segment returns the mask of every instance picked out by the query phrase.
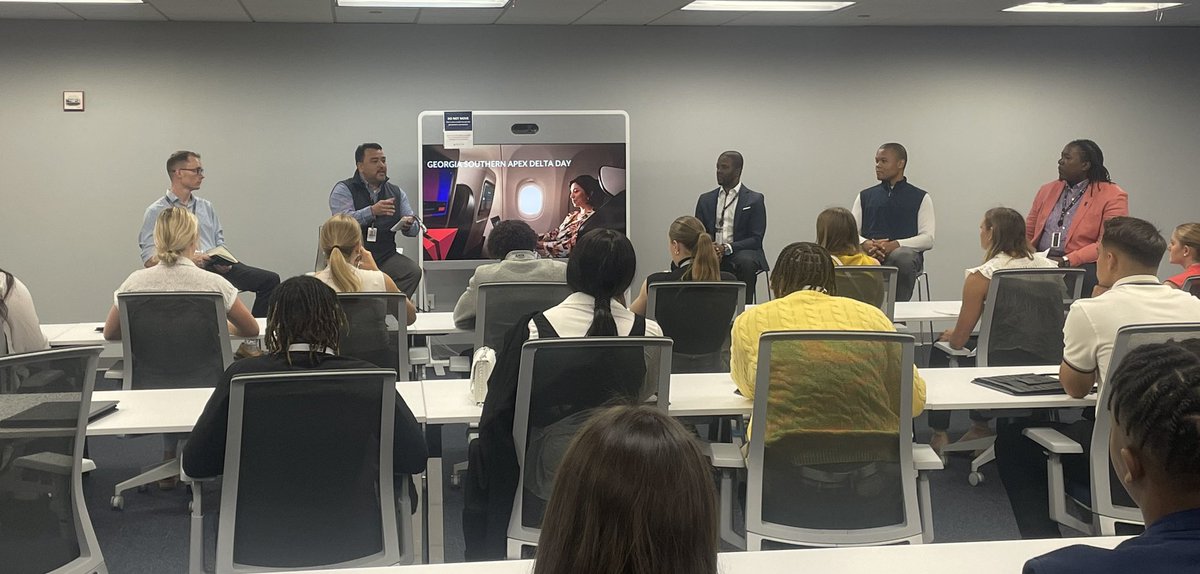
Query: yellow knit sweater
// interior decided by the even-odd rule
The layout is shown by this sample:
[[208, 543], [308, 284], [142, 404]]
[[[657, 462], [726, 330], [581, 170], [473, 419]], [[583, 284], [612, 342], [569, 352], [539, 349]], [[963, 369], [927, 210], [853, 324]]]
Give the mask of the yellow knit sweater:
[[[771, 374], [771, 398], [766, 440], [770, 443], [786, 436], [807, 432], [859, 434], [863, 433], [894, 432], [898, 428], [899, 390], [894, 384], [900, 380], [894, 368], [899, 362], [899, 347], [889, 344], [868, 345], [845, 343], [824, 343], [817, 345], [806, 343], [802, 353], [797, 346], [798, 357], [785, 361], [774, 361], [779, 365]], [[896, 331], [890, 320], [876, 307], [850, 299], [812, 291], [799, 291], [747, 310], [734, 321], [731, 344], [731, 376], [743, 395], [753, 399], [760, 335], [766, 331], [798, 330]], [[925, 408], [925, 384], [914, 367], [912, 415], [916, 416]], [[788, 351], [786, 347], [773, 352]]]
[[835, 257], [841, 265], [857, 266], [872, 265], [878, 265], [880, 264], [878, 260], [862, 252], [850, 255], [837, 255]]

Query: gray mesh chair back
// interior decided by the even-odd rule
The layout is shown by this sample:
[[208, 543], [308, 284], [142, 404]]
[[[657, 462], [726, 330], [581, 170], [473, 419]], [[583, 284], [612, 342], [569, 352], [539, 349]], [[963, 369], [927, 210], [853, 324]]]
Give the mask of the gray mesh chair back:
[[664, 337], [579, 337], [528, 341], [523, 345], [520, 362], [513, 430], [517, 456], [521, 472], [508, 531], [510, 557], [517, 557], [521, 544], [536, 545], [544, 510], [553, 486], [554, 475], [571, 439], [596, 408], [620, 404], [640, 404], [654, 397], [656, 406], [666, 412], [669, 399], [672, 341]]
[[325, 269], [328, 264], [328, 259], [326, 255], [322, 250], [320, 244], [320, 235], [324, 225], [318, 225], [318, 237], [315, 260], [314, 263], [314, 272], [319, 272]]
[[92, 346], [13, 354], [0, 358], [0, 532], [0, 570], [8, 574], [87, 574], [107, 571], [83, 498], [81, 469], [85, 434], [97, 363], [102, 347]]
[[125, 364], [123, 386], [125, 390], [140, 389], [215, 387], [233, 358], [224, 305], [221, 294], [209, 292], [136, 292], [117, 295], [121, 326], [123, 353]]
[[561, 303], [572, 291], [565, 282], [497, 282], [478, 285], [474, 345], [476, 349], [485, 346], [498, 350], [503, 346], [504, 338], [519, 320], [535, 313], [543, 311]]
[[868, 265], [864, 266], [835, 266], [834, 272], [837, 295], [857, 300], [877, 307], [890, 319], [894, 319], [895, 314], [894, 307], [896, 292], [896, 280], [898, 268], [890, 266]]
[[1084, 274], [1082, 269], [1049, 268], [1045, 269], [1011, 269], [995, 271], [990, 282], [981, 319], [976, 355], [976, 366], [1055, 365], [1061, 363], [1063, 352], [1063, 328], [1066, 314], [1072, 303], [1080, 297]]
[[0, 325], [0, 334], [0, 357], [4, 356], [8, 354], [7, 331], [7, 323], [3, 324], [5, 325]]
[[1200, 276], [1196, 276], [1187, 279], [1182, 286], [1182, 289], [1197, 297], [1200, 297]]
[[[1109, 454], [1109, 437], [1112, 427], [1112, 415], [1108, 408], [1110, 386], [1107, 380], [1100, 385], [1090, 449], [1091, 507], [1094, 525], [1103, 520], [1113, 520], [1124, 523], [1142, 524], [1142, 515], [1112, 470]], [[1200, 338], [1200, 323], [1130, 325], [1122, 328], [1118, 331], [1108, 369], [1109, 376], [1115, 372], [1120, 363], [1131, 350], [1143, 345]]]
[[336, 568], [395, 565], [413, 557], [408, 509], [396, 507], [408, 504], [408, 488], [393, 486], [393, 450], [395, 395], [395, 373], [386, 369], [291, 372], [236, 376], [231, 382], [225, 460], [218, 533], [216, 571], [220, 573], [282, 569]]
[[[834, 331], [786, 331], [764, 333], [760, 338], [748, 459], [746, 526], [748, 548], [757, 549], [764, 540], [810, 546], [870, 545], [901, 541], [921, 542], [922, 527], [917, 490], [917, 476], [912, 457], [913, 336], [895, 333]], [[824, 415], [823, 405], [834, 401], [864, 406], [864, 420], [836, 420]], [[874, 423], [864, 423], [870, 412]]]
[[663, 334], [674, 341], [672, 364], [673, 373], [728, 372], [728, 365], [724, 359], [724, 351], [728, 349], [732, 321], [745, 309], [745, 284], [741, 282], [676, 281], [649, 284], [646, 317], [656, 321], [663, 330]]
[[379, 367], [396, 370], [398, 380], [411, 380], [408, 351], [406, 295], [400, 293], [338, 293], [338, 299], [347, 319], [348, 324], [342, 335], [340, 343], [340, 355], [363, 360]]

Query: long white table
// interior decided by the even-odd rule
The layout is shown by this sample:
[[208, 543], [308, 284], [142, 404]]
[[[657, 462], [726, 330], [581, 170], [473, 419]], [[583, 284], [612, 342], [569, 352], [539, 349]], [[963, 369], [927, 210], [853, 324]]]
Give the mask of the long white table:
[[895, 303], [895, 322], [921, 322], [956, 321], [961, 307], [961, 301], [909, 301]]
[[[756, 552], [725, 552], [718, 555], [719, 570], [724, 574], [752, 574], [784, 572], [835, 574], [886, 573], [959, 574], [965, 571], [974, 574], [1014, 574], [1020, 572], [1024, 563], [1029, 559], [1066, 546], [1081, 544], [1102, 548], [1113, 548], [1128, 537], [1094, 537], [1090, 538], [1026, 540], [866, 547], [764, 551]], [[513, 560], [509, 561], [339, 569], [335, 570], [305, 571], [303, 574], [527, 574], [533, 571], [533, 560]]]

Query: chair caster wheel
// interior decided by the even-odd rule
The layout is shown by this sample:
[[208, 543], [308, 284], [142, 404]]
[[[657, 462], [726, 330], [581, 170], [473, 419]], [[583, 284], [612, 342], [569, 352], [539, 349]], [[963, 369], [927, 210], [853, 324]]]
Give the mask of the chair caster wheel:
[[119, 511], [124, 509], [124, 500], [122, 495], [114, 495], [110, 500], [111, 509]]
[[977, 486], [985, 482], [985, 478], [982, 473], [977, 471], [973, 471], [968, 474], [968, 481], [971, 486]]
[[194, 501], [189, 500], [188, 503], [187, 508], [188, 506], [188, 512], [190, 513], [194, 511]]

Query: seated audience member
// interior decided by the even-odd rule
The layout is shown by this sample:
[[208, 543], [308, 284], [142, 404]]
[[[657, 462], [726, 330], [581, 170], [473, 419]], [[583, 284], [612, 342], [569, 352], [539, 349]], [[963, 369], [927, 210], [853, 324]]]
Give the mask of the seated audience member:
[[875, 153], [875, 175], [880, 184], [861, 191], [855, 198], [851, 211], [860, 226], [861, 244], [864, 250], [883, 264], [897, 268], [896, 301], [911, 301], [917, 279], [922, 272], [924, 263], [923, 254], [934, 247], [936, 219], [931, 195], [911, 183], [905, 175], [908, 159], [906, 148], [898, 143], [884, 143]]
[[598, 180], [590, 175], [582, 175], [569, 182], [571, 204], [574, 210], [570, 211], [559, 226], [539, 236], [537, 242], [537, 249], [540, 255], [547, 257], [567, 257], [578, 240], [580, 228], [594, 213], [605, 194]]
[[1141, 510], [1146, 529], [1143, 534], [1125, 541], [1112, 550], [1085, 545], [1069, 546], [1030, 560], [1025, 565], [1024, 574], [1122, 574], [1135, 571], [1144, 574], [1172, 574], [1195, 571], [1200, 563], [1200, 355], [1200, 341], [1191, 339], [1180, 343], [1146, 345], [1130, 352], [1112, 376], [1109, 406], [1114, 418], [1109, 443], [1112, 464], [1125, 489]]
[[[479, 438], [471, 444], [468, 456], [473, 477], [465, 488], [463, 525], [467, 560], [503, 559], [506, 554], [506, 534], [519, 475], [512, 433], [515, 411], [521, 347], [524, 342], [545, 338], [607, 336], [661, 336], [658, 324], [626, 309], [618, 298], [631, 284], [636, 269], [636, 256], [631, 242], [615, 230], [601, 229], [583, 236], [572, 251], [567, 264], [567, 283], [574, 292], [560, 304], [534, 316], [526, 323], [517, 325], [508, 335], [504, 347], [498, 352], [496, 365], [488, 382], [488, 391], [479, 425]], [[621, 384], [614, 371], [573, 374], [603, 377], [603, 381], [571, 380], [582, 387]]]
[[21, 353], [49, 349], [49, 344], [40, 327], [40, 323], [30, 293], [24, 284], [12, 274], [0, 269], [0, 323], [6, 343], [5, 348], [0, 349], [0, 355], [4, 354]]
[[168, 207], [159, 211], [153, 230], [154, 253], [155, 265], [134, 271], [118, 288], [114, 294], [114, 304], [110, 310], [102, 332], [106, 340], [119, 340], [122, 336], [119, 310], [116, 298], [120, 293], [139, 292], [218, 292], [222, 297], [231, 333], [241, 337], [253, 337], [259, 334], [258, 324], [244, 304], [237, 298], [238, 290], [221, 275], [201, 270], [191, 258], [199, 246], [199, 229], [197, 218], [185, 207]]
[[526, 222], [515, 220], [507, 220], [495, 225], [487, 239], [487, 254], [500, 262], [479, 266], [470, 279], [466, 290], [460, 297], [454, 309], [453, 316], [456, 327], [463, 329], [474, 329], [477, 310], [477, 295], [479, 285], [488, 283], [530, 281], [562, 282], [566, 280], [566, 263], [552, 259], [539, 259], [537, 252], [539, 238]]
[[858, 226], [853, 214], [845, 208], [835, 207], [826, 209], [819, 214], [816, 223], [817, 243], [831, 253], [838, 265], [862, 266], [869, 265], [879, 265], [880, 261], [865, 252], [859, 242]]
[[[717, 574], [717, 507], [709, 463], [694, 439], [678, 422], [652, 407], [614, 407], [594, 415], [572, 441], [558, 472], [544, 520], [533, 574], [687, 573], [694, 574]], [[637, 488], [630, 488], [630, 477], [637, 477]]]
[[648, 304], [648, 284], [658, 282], [689, 281], [735, 281], [736, 277], [731, 273], [721, 270], [712, 239], [698, 219], [691, 216], [683, 216], [676, 219], [671, 225], [668, 232], [668, 245], [672, 262], [669, 270], [649, 275], [641, 287], [640, 292], [629, 308], [635, 313], [644, 315]]
[[[227, 368], [196, 424], [185, 447], [181, 465], [188, 476], [200, 478], [222, 475], [224, 469], [230, 386], [232, 378], [238, 375], [276, 372], [355, 369], [376, 369], [375, 365], [359, 360], [337, 355], [341, 331], [345, 328], [345, 318], [333, 290], [312, 277], [300, 276], [286, 280], [275, 289], [269, 309], [265, 338], [266, 354], [236, 361]], [[415, 494], [412, 482], [405, 476], [423, 472], [426, 466], [427, 450], [422, 428], [397, 391], [394, 419], [393, 471], [397, 478], [406, 477], [410, 491]]]
[[[998, 207], [987, 211], [980, 225], [980, 246], [986, 252], [984, 264], [966, 270], [961, 305], [956, 326], [943, 332], [938, 340], [948, 342], [950, 348], [963, 349], [982, 314], [993, 273], [1000, 269], [1056, 268], [1057, 264], [1041, 254], [1034, 253], [1026, 238], [1024, 218], [1013, 209]], [[929, 425], [934, 431], [929, 445], [938, 453], [949, 441], [947, 434], [951, 411], [938, 411], [929, 413]], [[978, 411], [971, 411], [972, 428], [959, 440], [968, 441], [993, 435], [988, 422], [992, 418]], [[1021, 353], [1020, 349], [997, 349], [988, 349], [992, 354]], [[1030, 361], [1004, 361], [1011, 364], [1040, 364], [1035, 358]], [[1013, 317], [1017, 322], [1031, 317]]]
[[[339, 293], [365, 293], [380, 292], [401, 293], [391, 277], [380, 271], [370, 251], [363, 247], [359, 223], [350, 216], [339, 214], [333, 216], [322, 226], [320, 236], [320, 247], [328, 262], [327, 267], [319, 272], [309, 273]], [[412, 325], [416, 318], [416, 310], [411, 300], [406, 298], [407, 314], [407, 324]]]
[[1200, 276], [1200, 223], [1186, 223], [1177, 227], [1171, 237], [1168, 247], [1169, 260], [1171, 264], [1180, 265], [1184, 271], [1166, 280], [1166, 284], [1176, 288], [1182, 288], [1183, 284], [1190, 278]]
[[[1098, 250], [1097, 275], [1099, 285], [1109, 290], [1099, 297], [1079, 300], [1072, 304], [1064, 328], [1064, 357], [1058, 375], [1066, 393], [1078, 399], [1087, 396], [1094, 386], [1106, 384], [1113, 345], [1120, 327], [1137, 324], [1200, 322], [1200, 299], [1160, 283], [1155, 274], [1167, 244], [1153, 224], [1131, 217], [1114, 217], [1106, 222]], [[1062, 456], [1064, 474], [1067, 480], [1085, 483], [1088, 479], [1089, 452], [1093, 421], [1086, 418], [1074, 423], [1064, 424], [1026, 419], [1001, 419], [995, 444], [998, 469], [1023, 538], [1055, 538], [1061, 536], [1056, 523], [1049, 518], [1046, 458], [1041, 447], [1022, 435], [1023, 429], [1034, 426], [1052, 426], [1083, 446], [1083, 454]]]
[[[833, 258], [829, 252], [814, 243], [798, 242], [787, 246], [779, 255], [770, 280], [775, 299], [746, 310], [734, 322], [732, 333], [731, 375], [740, 392], [750, 399], [754, 398], [759, 339], [765, 331], [818, 330], [895, 332], [894, 325], [877, 307], [851, 299], [836, 296]], [[890, 358], [884, 354], [874, 353], [860, 356], [847, 356], [838, 361], [816, 365], [810, 360], [798, 360], [795, 373], [781, 379], [788, 388], [780, 393], [795, 398], [795, 429], [822, 428], [821, 424], [838, 419], [862, 421], [864, 427], [876, 427], [880, 430], [894, 430], [897, 426], [898, 389], [882, 388], [883, 383], [899, 378], [879, 376], [867, 379], [861, 375], [867, 371], [880, 374], [888, 372]], [[812, 367], [828, 371], [845, 370], [847, 379], [860, 382], [835, 391], [839, 398], [836, 402], [808, 400], [813, 397], [831, 398], [829, 388], [822, 388], [821, 382], [803, 373]], [[914, 367], [912, 415], [916, 416], [924, 409], [925, 385]], [[789, 428], [778, 428], [772, 432], [787, 433]]]

